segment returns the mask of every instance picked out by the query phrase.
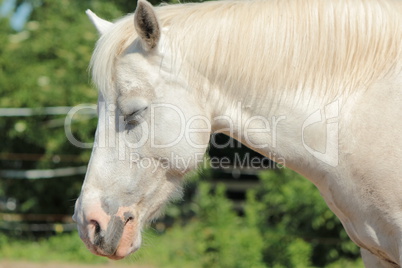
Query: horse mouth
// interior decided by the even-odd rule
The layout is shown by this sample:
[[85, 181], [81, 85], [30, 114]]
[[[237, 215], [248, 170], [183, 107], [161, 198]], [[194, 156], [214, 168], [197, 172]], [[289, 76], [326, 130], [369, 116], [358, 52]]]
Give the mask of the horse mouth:
[[121, 260], [125, 258], [132, 253], [133, 253], [137, 250], [134, 250], [130, 251], [125, 254], [118, 254], [117, 252], [111, 255], [106, 254], [101, 250], [95, 247], [91, 246], [92, 247], [88, 247], [88, 248], [93, 254], [101, 257], [105, 257], [112, 260]]

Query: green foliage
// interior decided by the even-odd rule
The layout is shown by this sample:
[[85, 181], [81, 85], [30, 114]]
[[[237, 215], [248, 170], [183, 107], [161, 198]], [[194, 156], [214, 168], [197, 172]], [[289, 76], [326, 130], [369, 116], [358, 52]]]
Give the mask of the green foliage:
[[[197, 193], [190, 203], [190, 207], [195, 216], [182, 222], [178, 221], [163, 233], [158, 233], [148, 230], [143, 234], [143, 247], [125, 262], [150, 264], [156, 267], [187, 267], [191, 268], [222, 267], [254, 267], [328, 267], [332, 268], [355, 267], [364, 267], [357, 254], [358, 250], [343, 233], [341, 226], [333, 214], [328, 210], [318, 192], [312, 184], [290, 170], [269, 171], [262, 174], [262, 187], [248, 193], [243, 215], [239, 216], [232, 208], [232, 202], [225, 197], [225, 189], [221, 184], [214, 189], [207, 182], [199, 182]], [[14, 241], [0, 235], [0, 258], [9, 259], [21, 259], [33, 261], [104, 262], [104, 258], [94, 256], [86, 249], [76, 233], [53, 237], [47, 240], [43, 239], [38, 242]], [[181, 211], [182, 204], [170, 205], [169, 211]]]
[[[244, 215], [240, 216], [233, 211], [231, 201], [225, 197], [225, 188], [221, 185], [214, 189], [207, 183], [202, 182], [197, 186], [198, 192], [189, 206], [195, 215], [191, 221], [175, 225], [159, 237], [152, 237], [153, 243], [142, 250], [143, 255], [140, 261], [153, 259], [149, 256], [158, 256], [158, 262], [150, 262], [158, 266], [165, 267], [316, 267], [364, 267], [359, 257], [359, 248], [350, 241], [337, 218], [328, 208], [314, 185], [294, 172], [286, 169], [277, 171], [267, 171], [261, 174], [261, 187], [247, 193], [247, 198], [244, 208]], [[177, 217], [180, 209], [170, 207], [167, 211], [174, 211]], [[178, 206], [183, 207], [183, 203]], [[209, 174], [205, 172], [204, 176]]]
[[[198, 186], [198, 193], [189, 206], [195, 215], [191, 221], [181, 225], [177, 224], [163, 235], [157, 238], [157, 256], [164, 256], [158, 265], [163, 265], [171, 263], [177, 266], [181, 260], [189, 267], [325, 267], [363, 267], [359, 255], [359, 249], [347, 236], [340, 222], [328, 208], [314, 185], [294, 172], [285, 169], [277, 171], [268, 171], [261, 174], [261, 187], [248, 192], [247, 199], [244, 209], [244, 215], [240, 216], [233, 211], [231, 202], [225, 196], [225, 191], [222, 185], [212, 190], [209, 184], [201, 182]], [[143, 250], [152, 255], [155, 249], [152, 245]], [[198, 266], [190, 265], [193, 259], [198, 260]], [[177, 217], [177, 211], [170, 208], [168, 211], [174, 211]]]
[[264, 243], [257, 227], [253, 219], [253, 212], [249, 210], [243, 218], [238, 217], [232, 209], [232, 204], [225, 196], [225, 188], [221, 185], [217, 187], [214, 194], [210, 194], [209, 184], [203, 183], [199, 185], [199, 195], [196, 201], [198, 207], [197, 216], [203, 220], [198, 223], [198, 230], [196, 239], [199, 243], [201, 254], [201, 261], [204, 267], [239, 267], [264, 267], [262, 260], [262, 251]]
[[49, 262], [53, 261], [62, 262], [96, 263], [104, 263], [108, 261], [104, 258], [100, 258], [94, 255], [87, 250], [75, 231], [74, 233], [55, 236], [48, 239], [42, 239], [38, 241], [20, 240], [12, 240], [1, 234], [0, 235], [0, 259], [23, 260], [37, 262]]
[[[220, 185], [215, 192], [211, 192], [211, 187], [206, 183], [201, 183], [197, 197], [193, 200], [198, 216], [185, 225], [178, 223], [161, 236], [149, 231], [144, 234], [144, 246], [134, 257], [129, 258], [128, 262], [138, 261], [142, 263], [153, 264], [159, 267], [227, 267], [233, 268], [264, 267], [262, 252], [264, 245], [263, 241], [255, 222], [246, 214], [244, 218], [237, 216], [232, 209], [232, 204], [225, 196], [225, 189]], [[79, 239], [78, 234], [74, 233], [69, 235], [54, 236], [47, 240], [43, 239], [38, 242], [12, 241], [0, 235], [0, 258], [9, 259], [19, 259], [35, 261], [97, 262], [106, 260], [92, 255]]]
[[[84, 103], [96, 103], [97, 91], [91, 87], [88, 69], [88, 65], [98, 34], [86, 16], [85, 8], [97, 9], [103, 16], [113, 18], [123, 15], [110, 1], [73, 1], [69, 0], [51, 1], [44, 0], [41, 5], [35, 8], [31, 18], [22, 32], [15, 33], [10, 28], [7, 20], [0, 20], [0, 43], [0, 107], [5, 108], [31, 107], [36, 108], [58, 106], [73, 106]], [[67, 139], [64, 129], [65, 116], [48, 116], [38, 115], [30, 117], [2, 117], [0, 121], [0, 134], [2, 159], [0, 169], [24, 170], [31, 169], [49, 169], [84, 165], [88, 162], [90, 151], [75, 147]], [[66, 178], [33, 181], [0, 178], [0, 197], [13, 197], [20, 203], [16, 212], [29, 213], [41, 213], [72, 214], [74, 201], [79, 193], [83, 176], [77, 176]], [[92, 142], [97, 120], [84, 118], [80, 120], [73, 120], [72, 131], [76, 139], [83, 142]], [[18, 156], [8, 160], [9, 154]]]
[[[358, 258], [359, 250], [347, 236], [341, 224], [334, 214], [328, 208], [316, 187], [310, 182], [291, 170], [284, 169], [279, 171], [268, 171], [261, 174], [262, 187], [251, 196], [259, 201], [259, 225], [264, 234], [264, 240], [268, 242], [264, 255], [265, 262], [270, 265], [280, 267], [306, 267], [310, 265], [321, 266], [335, 261], [342, 257]], [[283, 253], [278, 256], [278, 252]]]

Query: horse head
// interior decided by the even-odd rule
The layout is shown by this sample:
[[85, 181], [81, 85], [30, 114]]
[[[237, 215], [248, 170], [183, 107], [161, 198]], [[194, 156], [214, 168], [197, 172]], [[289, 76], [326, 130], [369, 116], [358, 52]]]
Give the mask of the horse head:
[[[208, 110], [189, 89], [185, 79], [181, 76], [172, 63], [180, 59], [172, 57], [171, 49], [164, 40], [164, 33], [154, 9], [147, 1], [139, 0], [134, 17], [130, 16], [113, 24], [101, 19], [91, 12], [86, 11], [101, 35], [92, 59], [92, 68], [94, 80], [99, 89], [98, 110], [99, 119], [95, 137], [95, 142], [87, 172], [80, 196], [77, 201], [73, 218], [78, 224], [80, 236], [87, 246], [93, 253], [113, 259], [121, 259], [138, 249], [141, 244], [141, 231], [144, 225], [157, 216], [168, 200], [180, 194], [182, 177], [188, 172], [194, 169], [202, 159], [209, 142], [210, 128], [207, 122]], [[194, 129], [203, 129], [203, 131], [194, 131]]]

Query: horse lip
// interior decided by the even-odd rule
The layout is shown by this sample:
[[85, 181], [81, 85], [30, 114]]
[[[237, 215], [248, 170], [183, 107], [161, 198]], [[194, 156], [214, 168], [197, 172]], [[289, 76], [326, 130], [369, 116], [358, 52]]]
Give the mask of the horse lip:
[[98, 251], [98, 249], [95, 249], [96, 253], [95, 254], [102, 257], [107, 257], [108, 259], [115, 260], [120, 260], [125, 258], [125, 256], [119, 256], [116, 254], [117, 250], [116, 248], [116, 250], [113, 254], [109, 255], [107, 255], [103, 253]]
[[124, 258], [124, 256], [117, 256], [116, 254], [117, 250], [110, 255], [106, 254], [100, 249], [94, 246], [95, 245], [91, 245], [88, 247], [90, 251], [94, 254], [98, 256], [105, 257], [106, 257], [113, 260], [120, 260]]
[[109, 256], [105, 256], [112, 260], [120, 260], [125, 258], [125, 256], [122, 256], [113, 255]]

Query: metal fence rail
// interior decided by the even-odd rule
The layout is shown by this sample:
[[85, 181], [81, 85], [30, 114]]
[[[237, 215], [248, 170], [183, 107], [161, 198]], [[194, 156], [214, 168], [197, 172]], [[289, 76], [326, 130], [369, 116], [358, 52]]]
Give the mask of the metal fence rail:
[[[75, 107], [67, 106], [60, 106], [56, 107], [49, 107], [27, 108], [0, 108], [0, 117], [24, 117], [40, 115], [63, 115], [68, 114], [70, 110]], [[80, 110], [80, 114], [96, 114], [96, 110]]]
[[64, 168], [46, 169], [41, 170], [37, 169], [33, 170], [0, 170], [0, 177], [4, 178], [19, 179], [48, 179], [60, 177], [63, 177], [86, 174], [87, 166], [80, 166], [78, 167], [68, 167]]
[[56, 232], [58, 233], [74, 231], [77, 228], [70, 215], [48, 214], [22, 214], [4, 213], [0, 213], [0, 230], [16, 232]]

